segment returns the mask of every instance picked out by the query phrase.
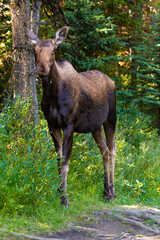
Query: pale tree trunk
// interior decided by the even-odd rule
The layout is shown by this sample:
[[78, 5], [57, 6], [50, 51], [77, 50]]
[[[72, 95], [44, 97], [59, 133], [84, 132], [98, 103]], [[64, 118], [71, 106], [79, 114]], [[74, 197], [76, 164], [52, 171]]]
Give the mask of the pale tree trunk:
[[[31, 64], [31, 69], [33, 69], [32, 74], [30, 78], [30, 83], [32, 95], [33, 103], [33, 108], [34, 120], [36, 126], [38, 122], [38, 102], [37, 97], [36, 84], [36, 80], [35, 63], [35, 57], [33, 51], [30, 56], [31, 57], [30, 66]], [[33, 0], [32, 2], [32, 6], [30, 19], [31, 23], [31, 29], [33, 33], [37, 36], [38, 36], [38, 24], [40, 17], [40, 12], [41, 2], [38, 0]]]
[[[34, 4], [39, 1], [33, 0], [32, 14], [31, 13], [30, 4], [30, 0], [12, 0], [10, 6], [11, 11], [12, 29], [12, 35], [13, 65], [12, 76], [13, 88], [13, 92], [14, 96], [18, 96], [26, 100], [29, 96], [32, 100], [32, 104], [33, 108], [31, 109], [32, 113], [32, 119], [35, 126], [38, 122], [38, 105], [36, 89], [36, 79], [34, 61], [34, 56], [33, 49], [29, 43], [28, 35], [27, 34], [27, 30], [30, 26], [30, 19], [31, 15], [36, 14], [39, 21], [40, 4], [38, 5], [39, 7], [34, 10]], [[36, 31], [38, 32], [38, 28]]]
[[31, 30], [37, 37], [38, 35], [38, 25], [40, 17], [40, 13], [41, 1], [39, 0], [33, 0], [32, 2], [31, 17]]
[[28, 43], [27, 29], [29, 26], [30, 5], [30, 1], [26, 1], [24, 0], [20, 1], [12, 0], [10, 6], [11, 10], [12, 28], [12, 39], [13, 61], [13, 69], [12, 73], [13, 85], [14, 96], [19, 95], [23, 98], [26, 98], [29, 92], [30, 85], [29, 81], [31, 72], [30, 65], [30, 51]]

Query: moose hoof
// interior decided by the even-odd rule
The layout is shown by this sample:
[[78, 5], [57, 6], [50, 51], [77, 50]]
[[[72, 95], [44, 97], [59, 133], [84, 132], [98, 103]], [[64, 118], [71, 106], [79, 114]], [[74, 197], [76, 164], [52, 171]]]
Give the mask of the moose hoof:
[[64, 207], [69, 208], [69, 204], [68, 197], [66, 196], [62, 196], [61, 199], [61, 205], [66, 206]]

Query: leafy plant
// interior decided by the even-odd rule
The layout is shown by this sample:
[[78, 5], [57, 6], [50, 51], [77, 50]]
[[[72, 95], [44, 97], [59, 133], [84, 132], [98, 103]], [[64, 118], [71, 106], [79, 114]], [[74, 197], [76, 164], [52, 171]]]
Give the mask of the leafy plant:
[[49, 201], [54, 201], [54, 197], [57, 195], [56, 191], [58, 187], [58, 182], [57, 157], [53, 151], [53, 144], [49, 136], [48, 129], [45, 121], [41, 118], [39, 125], [33, 130], [33, 124], [30, 120], [30, 110], [31, 104], [29, 100], [25, 102], [18, 100], [7, 106], [7, 107], [3, 113], [1, 113], [0, 126], [1, 151], [0, 174], [0, 180], [1, 184], [0, 189], [0, 209], [6, 210], [22, 212], [26, 211], [28, 213], [32, 208], [43, 204]]
[[[0, 149], [1, 154], [0, 157], [0, 209], [4, 212], [9, 212], [26, 213], [30, 215], [39, 209], [50, 205], [56, 208], [59, 201], [58, 191], [59, 179], [57, 165], [57, 155], [55, 152], [52, 140], [50, 136], [46, 122], [40, 112], [40, 121], [37, 127], [33, 129], [33, 124], [30, 117], [30, 100], [24, 101], [17, 100], [9, 104], [1, 114], [0, 123], [0, 138], [1, 142]], [[156, 131], [151, 126], [151, 118], [138, 111], [137, 107], [133, 105], [128, 108], [118, 109], [118, 117], [116, 142], [117, 148], [115, 172], [115, 186], [118, 199], [123, 198], [124, 192], [129, 197], [138, 201], [158, 203], [158, 198], [160, 194], [159, 184], [160, 180], [159, 175], [159, 170], [160, 142]], [[97, 198], [102, 199], [104, 175], [102, 157], [97, 147], [90, 134], [76, 134], [75, 132], [74, 137], [73, 151], [70, 160], [70, 169], [68, 177], [68, 192], [71, 203], [76, 198], [84, 195], [90, 198]]]

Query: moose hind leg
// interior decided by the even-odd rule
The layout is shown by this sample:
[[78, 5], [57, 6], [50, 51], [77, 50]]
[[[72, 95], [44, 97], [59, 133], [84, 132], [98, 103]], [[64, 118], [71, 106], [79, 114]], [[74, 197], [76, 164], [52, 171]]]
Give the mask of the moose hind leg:
[[114, 175], [115, 159], [115, 154], [116, 150], [115, 143], [115, 125], [110, 123], [111, 122], [107, 121], [103, 124], [106, 138], [107, 147], [109, 152], [108, 151], [110, 170], [110, 177], [109, 194], [109, 200], [113, 200], [114, 196], [115, 198], [114, 180]]
[[95, 131], [92, 132], [92, 135], [96, 143], [100, 150], [102, 157], [103, 157], [104, 171], [105, 178], [104, 179], [104, 198], [108, 200], [109, 200], [109, 188], [110, 184], [109, 171], [109, 166], [108, 151], [106, 142], [104, 136], [103, 137], [102, 127], [101, 127]]

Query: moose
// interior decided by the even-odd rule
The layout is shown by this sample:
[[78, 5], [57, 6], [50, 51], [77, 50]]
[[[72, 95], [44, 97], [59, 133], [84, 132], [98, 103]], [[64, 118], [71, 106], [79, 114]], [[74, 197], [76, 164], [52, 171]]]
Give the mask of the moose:
[[[55, 149], [59, 156], [58, 165], [60, 180], [60, 188], [61, 204], [68, 207], [69, 203], [67, 193], [67, 176], [69, 169], [69, 158], [72, 150], [73, 138], [73, 132], [82, 133], [91, 133], [100, 151], [103, 158], [104, 172], [104, 198], [111, 201], [115, 197], [114, 182], [115, 149], [116, 108], [115, 84], [109, 77], [101, 72], [96, 70], [83, 72], [78, 73], [74, 68], [69, 61], [62, 59], [58, 61], [55, 60], [55, 50], [66, 38], [70, 27], [66, 26], [57, 31], [53, 39], [44, 39], [40, 40], [28, 29], [28, 35], [34, 47], [35, 55], [36, 72], [42, 78], [43, 92], [41, 107], [48, 124], [49, 130], [54, 142]], [[103, 130], [104, 128], [105, 138], [103, 135]]]

